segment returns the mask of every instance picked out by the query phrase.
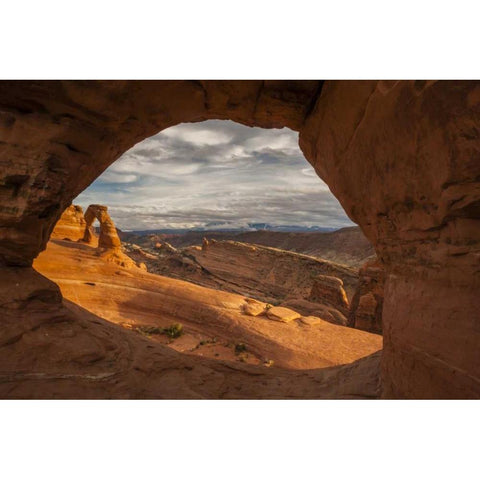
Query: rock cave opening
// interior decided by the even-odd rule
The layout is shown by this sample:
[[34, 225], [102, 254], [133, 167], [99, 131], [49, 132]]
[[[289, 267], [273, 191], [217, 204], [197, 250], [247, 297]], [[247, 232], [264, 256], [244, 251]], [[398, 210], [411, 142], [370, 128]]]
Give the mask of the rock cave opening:
[[[0, 333], [0, 359], [4, 368], [0, 395], [11, 398], [106, 398], [296, 398], [349, 398], [368, 397], [399, 398], [478, 398], [480, 390], [478, 313], [476, 305], [480, 283], [478, 269], [479, 138], [478, 133], [480, 95], [478, 81], [195, 81], [2, 81], [0, 91], [1, 230], [0, 243], [2, 329]], [[380, 385], [363, 370], [366, 364], [303, 372], [268, 368], [256, 378], [248, 365], [233, 372], [225, 365], [205, 359], [192, 361], [149, 343], [64, 299], [55, 283], [39, 274], [41, 259], [55, 225], [71, 202], [121, 155], [142, 140], [175, 125], [214, 119], [234, 121], [245, 125], [269, 128], [287, 127], [299, 133], [299, 145], [305, 157], [372, 244], [386, 274], [382, 314], [383, 336]], [[228, 291], [219, 299], [209, 298], [199, 309], [186, 302], [170, 306], [171, 318], [189, 312], [202, 323], [209, 315], [240, 307]], [[116, 290], [117, 299], [130, 309], [136, 304], [119, 291], [139, 292], [129, 274], [110, 274], [125, 286]], [[91, 286], [98, 302], [114, 311], [111, 294]], [[74, 296], [84, 294], [70, 271], [62, 279]], [[91, 265], [81, 256], [74, 260], [86, 276]], [[374, 293], [358, 305], [373, 313]], [[171, 294], [159, 300], [165, 306], [179, 292], [165, 283]], [[135, 300], [148, 306], [154, 300], [148, 295]], [[188, 286], [190, 298], [198, 293], [197, 286]], [[115, 254], [105, 268], [117, 268]], [[373, 385], [368, 392], [358, 385]], [[63, 240], [52, 239], [54, 248]]]
[[[350, 363], [379, 351], [381, 347], [381, 303], [383, 299], [383, 277], [373, 248], [305, 158], [298, 146], [298, 133], [288, 128], [268, 129], [246, 126], [226, 120], [210, 120], [197, 123], [174, 126], [140, 142], [125, 153], [72, 202], [53, 230], [51, 244], [36, 262], [37, 269], [59, 285], [65, 298], [103, 318], [183, 353], [204, 356], [212, 359], [291, 369], [313, 369]], [[83, 277], [72, 290], [73, 278], [65, 280], [57, 262], [48, 261], [50, 249], [65, 257], [64, 268], [72, 259], [73, 245], [65, 245], [64, 241], [75, 241], [82, 259]], [[201, 296], [211, 299], [216, 306], [198, 319], [193, 311], [204, 306]], [[144, 292], [153, 288], [145, 279], [145, 272], [165, 278], [155, 286], [158, 295]], [[106, 278], [107, 274], [116, 279], [128, 277], [136, 285], [133, 291], [128, 284]], [[178, 337], [165, 334], [172, 325], [180, 325], [182, 330]], [[167, 288], [182, 299], [165, 301]], [[178, 314], [187, 297], [191, 304], [189, 312]], [[233, 323], [237, 323], [236, 334], [227, 334]], [[224, 302], [224, 292], [231, 294], [230, 304]], [[88, 277], [87, 263], [95, 264]], [[111, 290], [124, 289], [118, 297]]]

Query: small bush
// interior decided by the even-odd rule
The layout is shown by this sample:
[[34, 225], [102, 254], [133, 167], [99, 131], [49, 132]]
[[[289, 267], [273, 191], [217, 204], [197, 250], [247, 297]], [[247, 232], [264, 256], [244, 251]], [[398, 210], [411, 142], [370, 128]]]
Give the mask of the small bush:
[[163, 333], [170, 337], [171, 338], [176, 338], [180, 337], [183, 333], [183, 325], [180, 323], [175, 323], [166, 328], [163, 329]]
[[240, 362], [245, 363], [246, 363], [248, 358], [249, 358], [249, 354], [244, 352], [240, 354], [239, 353], [238, 357], [237, 357]]
[[235, 345], [235, 354], [238, 355], [242, 353], [247, 351], [247, 348], [245, 344], [243, 343], [239, 343]]
[[140, 333], [147, 335], [155, 334], [159, 334], [163, 333], [161, 328], [154, 326], [142, 325], [144, 326], [140, 326], [136, 327], [136, 330]]

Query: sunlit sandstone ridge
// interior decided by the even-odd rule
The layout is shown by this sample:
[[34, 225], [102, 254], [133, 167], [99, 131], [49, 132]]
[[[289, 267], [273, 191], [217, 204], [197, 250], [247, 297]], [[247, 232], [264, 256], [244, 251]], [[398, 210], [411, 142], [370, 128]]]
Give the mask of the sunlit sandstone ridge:
[[[480, 363], [477, 358], [480, 333], [477, 301], [479, 288], [480, 204], [480, 137], [480, 83], [473, 81], [449, 82], [421, 81], [177, 81], [146, 82], [126, 81], [86, 82], [82, 81], [10, 82], [0, 84], [0, 163], [1, 167], [0, 260], [3, 267], [0, 297], [4, 317], [0, 343], [8, 349], [31, 328], [38, 333], [55, 319], [68, 317], [73, 326], [78, 324], [73, 310], [66, 314], [56, 285], [40, 277], [31, 267], [34, 258], [44, 249], [56, 221], [73, 199], [126, 150], [144, 138], [177, 123], [210, 119], [227, 119], [267, 128], [287, 126], [298, 132], [303, 153], [342, 204], [348, 216], [362, 228], [385, 268], [385, 295], [383, 308], [384, 346], [382, 357], [382, 388], [384, 397], [409, 398], [480, 398]], [[23, 371], [40, 368], [37, 359], [43, 351], [42, 374], [49, 378], [54, 358], [69, 345], [60, 326], [42, 341], [24, 350]], [[94, 324], [82, 323], [85, 339], [95, 334]], [[18, 371], [8, 355], [2, 364], [5, 370]], [[115, 333], [119, 343], [130, 338], [124, 331]], [[127, 381], [134, 385], [137, 378], [133, 370]], [[105, 386], [105, 397], [114, 391]]]
[[[102, 256], [104, 260], [126, 267], [139, 267], [145, 269], [145, 265], [136, 264], [131, 258], [124, 254], [118, 234], [114, 223], [108, 213], [108, 207], [101, 205], [90, 205], [84, 215], [82, 208], [77, 205], [71, 205], [64, 211], [52, 232], [51, 238], [64, 239], [80, 242], [97, 247], [96, 254]], [[93, 227], [95, 219], [99, 221], [99, 237], [95, 233]]]
[[[315, 315], [341, 325], [346, 325], [349, 309], [347, 296], [353, 297], [358, 281], [358, 273], [353, 269], [321, 259], [273, 248], [230, 241], [204, 240], [203, 245], [176, 249], [167, 243], [157, 244], [155, 248], [146, 251], [135, 245], [125, 245], [126, 251], [136, 261], [145, 263], [150, 272], [194, 282], [200, 285], [241, 294], [275, 305], [291, 307], [306, 315]], [[316, 298], [312, 298], [312, 292], [321, 290], [324, 286], [324, 291]], [[328, 287], [329, 280], [335, 277], [333, 289]]]
[[[66, 209], [57, 223], [52, 234], [52, 238], [77, 241], [97, 247], [97, 251], [103, 259], [127, 267], [142, 265], [148, 266], [149, 272], [192, 282], [204, 286], [252, 297], [263, 302], [295, 310], [300, 316], [313, 316], [338, 325], [347, 325], [382, 334], [381, 311], [383, 300], [383, 269], [376, 263], [368, 263], [360, 270], [362, 274], [360, 285], [356, 269], [317, 258], [273, 248], [230, 241], [203, 240], [202, 245], [176, 249], [166, 242], [158, 243], [147, 251], [133, 244], [125, 244], [125, 254], [112, 219], [108, 215], [106, 206], [90, 204], [83, 219], [82, 208], [72, 205]], [[100, 238], [96, 236], [92, 228], [93, 220], [100, 217]], [[84, 231], [84, 235], [79, 230], [79, 224]], [[336, 247], [331, 245], [328, 249], [332, 250]], [[352, 300], [354, 309], [349, 305]]]
[[[381, 349], [381, 337], [357, 330], [332, 324], [318, 317], [305, 316], [291, 309], [272, 306], [245, 296], [203, 287], [179, 280], [148, 273], [134, 267], [115, 264], [96, 254], [95, 248], [84, 244], [58, 240], [52, 240], [45, 251], [35, 261], [34, 265], [43, 274], [58, 284], [64, 297], [100, 317], [134, 330], [146, 327], [166, 327], [178, 321], [184, 326], [185, 334], [180, 338], [169, 343], [169, 347], [185, 353], [208, 355], [213, 349], [201, 348], [205, 342], [215, 339], [217, 359], [224, 360], [232, 356], [233, 346], [238, 343], [247, 346], [248, 357], [242, 360], [256, 364], [271, 360], [277, 367], [295, 369], [313, 369], [340, 365], [358, 360]], [[152, 340], [161, 340], [165, 337], [152, 336]], [[374, 379], [378, 372], [373, 369], [371, 375]]]

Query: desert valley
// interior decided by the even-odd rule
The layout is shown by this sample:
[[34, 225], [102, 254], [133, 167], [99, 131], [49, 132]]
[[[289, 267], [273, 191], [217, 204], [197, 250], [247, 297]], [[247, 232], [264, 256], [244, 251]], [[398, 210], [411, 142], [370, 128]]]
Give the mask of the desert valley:
[[[381, 327], [381, 305], [383, 298], [383, 274], [372, 256], [372, 249], [357, 227], [329, 233], [303, 233], [298, 243], [290, 238], [290, 246], [300, 249], [323, 244], [318, 239], [326, 236], [325, 255], [333, 257], [351, 254], [350, 265], [260, 244], [279, 241], [277, 232], [249, 232], [257, 244], [229, 240], [215, 240], [215, 233], [195, 244], [176, 248], [156, 234], [136, 235], [117, 231], [106, 206], [91, 205], [84, 214], [81, 207], [72, 205], [64, 213], [55, 227], [46, 249], [34, 262], [35, 269], [60, 286], [68, 310], [84, 313], [86, 322], [95, 322], [99, 329], [108, 330], [106, 321], [123, 329], [125, 338], [137, 348], [146, 348], [148, 353], [156, 353], [148, 363], [134, 366], [148, 376], [160, 356], [170, 360], [161, 369], [164, 384], [164, 376], [176, 378], [175, 369], [182, 380], [162, 389], [161, 395], [225, 398], [303, 398], [323, 396], [327, 398], [376, 398], [379, 394], [379, 352], [382, 348]], [[120, 354], [111, 341], [99, 335], [91, 345], [82, 334], [61, 321], [55, 328], [65, 330], [76, 350], [68, 360], [91, 365], [93, 371], [105, 370], [111, 356]], [[117, 395], [131, 396], [131, 387], [122, 386], [123, 371], [109, 371], [109, 382], [117, 384]], [[148, 397], [159, 394], [148, 381], [136, 395]], [[223, 374], [209, 372], [207, 360], [218, 364], [214, 369], [234, 374], [229, 382]], [[200, 237], [186, 234], [177, 237], [177, 242], [195, 242]], [[44, 386], [55, 390], [55, 377]], [[314, 379], [315, 390], [308, 391], [309, 379]], [[365, 266], [360, 270], [354, 266], [363, 262]], [[189, 355], [176, 358], [176, 352]], [[98, 218], [99, 228], [92, 228]], [[181, 364], [172, 369], [172, 362]], [[124, 360], [128, 369], [128, 355]]]

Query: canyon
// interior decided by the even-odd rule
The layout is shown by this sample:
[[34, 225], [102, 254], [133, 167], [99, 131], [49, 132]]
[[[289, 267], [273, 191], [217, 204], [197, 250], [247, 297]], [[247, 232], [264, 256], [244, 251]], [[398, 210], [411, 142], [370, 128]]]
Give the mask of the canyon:
[[[479, 318], [476, 306], [480, 284], [480, 183], [479, 142], [480, 86], [476, 81], [3, 81], [0, 85], [0, 304], [2, 311], [0, 335], [1, 391], [2, 398], [257, 398], [316, 398], [369, 397], [367, 391], [359, 392], [358, 385], [367, 369], [371, 395], [386, 398], [476, 398], [480, 397]], [[36, 271], [33, 262], [46, 247], [70, 248], [48, 242], [55, 224], [74, 198], [126, 150], [143, 139], [180, 122], [198, 122], [208, 119], [229, 119], [246, 125], [273, 128], [288, 127], [299, 132], [299, 143], [303, 153], [374, 248], [383, 271], [380, 276], [366, 268], [359, 282], [374, 293], [360, 295], [353, 324], [375, 325], [379, 303], [374, 290], [384, 284], [382, 312], [383, 344], [379, 384], [371, 380], [372, 364], [381, 360], [377, 352], [346, 365], [299, 371], [252, 365], [232, 368], [224, 362], [190, 356], [154, 342], [71, 303], [57, 284]], [[104, 260], [95, 248], [92, 262], [148, 276], [140, 266], [126, 267]], [[355, 334], [374, 335], [325, 321], [326, 328], [346, 328]], [[93, 247], [70, 241], [76, 251]]]
[[319, 258], [351, 267], [357, 268], [361, 266], [367, 261], [375, 257], [375, 252], [372, 245], [366, 238], [358, 227], [346, 227], [330, 232], [307, 232], [260, 230], [237, 232], [215, 231], [189, 231], [181, 234], [175, 233], [120, 232], [119, 236], [124, 242], [136, 244], [144, 248], [154, 248], [157, 243], [167, 243], [176, 248], [181, 248], [201, 244], [204, 238], [211, 240], [230, 240], [236, 242], [253, 244], [280, 249]]
[[[202, 246], [193, 246], [177, 249], [168, 244], [157, 244], [155, 249], [145, 250], [134, 244], [128, 244], [124, 247], [132, 259], [147, 266], [149, 272], [186, 280], [208, 287], [248, 296], [273, 305], [296, 308], [301, 313], [307, 315], [318, 315], [335, 323], [346, 325], [349, 308], [348, 299], [353, 297], [358, 283], [358, 275], [355, 269], [316, 258], [263, 246], [230, 241], [218, 241], [204, 239]], [[329, 290], [329, 280], [334, 278], [339, 282], [334, 288], [338, 298], [329, 302], [322, 302], [328, 293], [323, 291], [319, 302], [312, 301], [312, 288]]]

